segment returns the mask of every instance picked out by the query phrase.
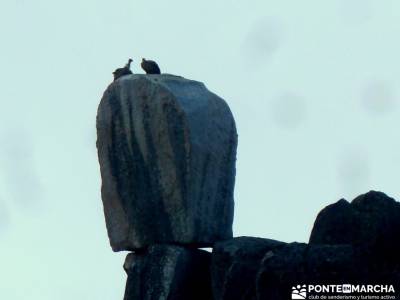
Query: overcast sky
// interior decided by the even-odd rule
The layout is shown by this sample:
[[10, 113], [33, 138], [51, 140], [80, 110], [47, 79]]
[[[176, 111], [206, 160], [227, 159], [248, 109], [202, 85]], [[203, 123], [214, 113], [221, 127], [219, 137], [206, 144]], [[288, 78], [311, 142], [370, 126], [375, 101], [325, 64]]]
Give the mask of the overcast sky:
[[103, 92], [112, 79], [112, 70], [124, 65], [129, 57], [134, 58], [133, 71], [140, 73], [139, 62], [142, 57], [158, 61], [162, 71], [201, 81], [212, 91], [226, 99], [236, 119], [239, 136], [235, 205], [234, 234], [306, 242], [318, 210], [343, 197], [349, 200], [372, 189], [383, 191], [400, 200], [399, 174], [400, 164], [399, 112], [400, 54], [400, 2], [396, 0], [355, 0], [253, 1], [223, 0], [183, 1], [25, 0], [0, 0], [1, 69], [0, 150], [0, 299], [15, 300], [121, 300], [126, 278], [122, 266], [126, 253], [113, 253], [108, 243], [100, 195], [100, 176], [95, 145], [95, 120], [97, 107]]

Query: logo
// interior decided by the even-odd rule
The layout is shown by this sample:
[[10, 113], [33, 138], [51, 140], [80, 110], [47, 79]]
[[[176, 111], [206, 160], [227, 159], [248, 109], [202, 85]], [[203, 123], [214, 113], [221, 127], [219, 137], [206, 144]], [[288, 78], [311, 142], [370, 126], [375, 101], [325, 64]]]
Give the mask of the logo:
[[363, 299], [400, 299], [395, 296], [395, 290], [393, 285], [377, 284], [356, 285], [350, 284], [332, 284], [312, 285], [300, 284], [292, 286], [291, 293], [291, 299], [352, 299], [356, 300]]
[[351, 293], [352, 291], [352, 285], [348, 284], [343, 284], [342, 287], [342, 293]]
[[307, 286], [305, 285], [297, 285], [292, 287], [292, 299], [306, 299], [307, 295]]

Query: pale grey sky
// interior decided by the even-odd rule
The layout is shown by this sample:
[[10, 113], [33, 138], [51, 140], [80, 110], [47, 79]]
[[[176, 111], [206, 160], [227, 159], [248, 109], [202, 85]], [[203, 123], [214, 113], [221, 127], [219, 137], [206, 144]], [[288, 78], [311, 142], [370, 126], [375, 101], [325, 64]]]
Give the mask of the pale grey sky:
[[235, 116], [239, 134], [234, 235], [250, 235], [289, 241], [307, 241], [315, 216], [322, 207], [343, 197], [350, 199], [371, 189], [381, 190], [400, 200], [400, 190], [397, 177], [400, 166], [399, 109], [400, 64], [398, 58], [400, 51], [400, 2], [395, 0], [213, 1], [106, 1], [2, 0], [0, 4], [1, 69], [0, 152], [0, 300], [71, 300], [121, 300], [126, 279], [121, 265], [126, 253], [113, 253], [108, 243], [100, 198], [100, 177], [95, 146], [95, 119], [97, 107], [103, 92], [112, 79], [111, 72], [126, 63], [128, 56], [134, 59], [133, 70], [138, 72], [141, 56], [158, 61], [163, 71], [204, 82], [210, 90], [226, 99]]

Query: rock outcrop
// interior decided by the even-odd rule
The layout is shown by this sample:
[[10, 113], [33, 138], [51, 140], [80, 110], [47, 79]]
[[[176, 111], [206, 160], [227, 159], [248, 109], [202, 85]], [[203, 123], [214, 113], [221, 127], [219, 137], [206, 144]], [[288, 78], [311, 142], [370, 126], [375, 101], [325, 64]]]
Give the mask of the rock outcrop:
[[372, 191], [356, 198], [350, 203], [343, 199], [334, 204], [328, 206], [319, 213], [312, 231], [309, 244], [301, 243], [285, 243], [266, 239], [243, 237], [221, 242], [215, 244], [211, 261], [211, 274], [214, 299], [222, 300], [267, 299], [281, 300], [291, 298], [292, 287], [305, 284], [327, 285], [332, 284], [374, 284], [378, 283], [393, 284], [397, 287], [396, 294], [390, 294], [399, 296], [400, 288], [398, 281], [400, 270], [399, 246], [400, 240], [400, 218], [399, 209], [400, 203], [380, 192]]
[[231, 238], [234, 206], [233, 195], [237, 141], [237, 134], [234, 120], [230, 110], [225, 101], [209, 91], [202, 83], [164, 74], [165, 75], [132, 75], [124, 76], [110, 85], [105, 92], [98, 109], [97, 122], [97, 144], [102, 180], [102, 197], [108, 233], [113, 251], [141, 249], [153, 244], [168, 243], [194, 246], [199, 247], [212, 245], [214, 242]]
[[285, 299], [290, 299], [291, 287], [300, 284], [341, 284], [351, 282], [359, 282], [364, 279], [368, 278], [368, 266], [361, 260], [357, 249], [350, 245], [309, 245], [302, 243], [285, 243], [273, 240], [248, 237], [240, 237], [228, 241], [217, 243], [214, 248], [211, 261], [211, 274], [214, 299], [223, 300], [272, 299], [276, 300]]
[[124, 268], [128, 275], [125, 293], [124, 300], [154, 300], [159, 299], [190, 300], [205, 300], [212, 299], [210, 274], [209, 267], [211, 254], [203, 250], [191, 249], [187, 249], [182, 247], [165, 245], [155, 245], [150, 247], [147, 251], [138, 254], [132, 253], [127, 256], [124, 266]]
[[239, 237], [228, 241], [216, 243], [213, 249], [211, 269], [212, 287], [214, 299], [229, 299], [233, 300], [246, 299], [252, 299], [256, 294], [256, 278], [262, 259], [268, 252], [278, 248], [283, 247], [285, 243], [273, 240], [251, 237]]
[[346, 245], [309, 245], [301, 243], [292, 243], [266, 253], [258, 270], [256, 286], [256, 295], [255, 299], [270, 299], [279, 300], [290, 299], [292, 287], [301, 284], [345, 284], [363, 278], [359, 273], [359, 262], [352, 246]]
[[[400, 289], [400, 203], [380, 192], [372, 191], [356, 198], [350, 203], [343, 199], [325, 208], [318, 214], [308, 243], [288, 243], [267, 239], [248, 237], [232, 238], [233, 200], [237, 136], [234, 119], [225, 101], [208, 91], [202, 83], [164, 74], [160, 75], [127, 75], [119, 78], [107, 88], [99, 106], [97, 118], [97, 144], [102, 180], [102, 197], [109, 239], [114, 251], [127, 250], [135, 251], [127, 256], [124, 267], [128, 276], [124, 300], [154, 300], [158, 299], [191, 300], [262, 300], [305, 299], [306, 285], [379, 284], [396, 285], [396, 292], [392, 291], [384, 299], [399, 299]], [[212, 253], [197, 248], [212, 245]], [[309, 299], [325, 299], [312, 295]]]
[[383, 260], [389, 265], [400, 264], [400, 203], [381, 192], [371, 191], [367, 193], [359, 196], [350, 203], [343, 199], [323, 209], [318, 215], [313, 227], [309, 242], [311, 244], [349, 244], [364, 250], [364, 255], [369, 256], [369, 260], [376, 260], [377, 265], [382, 265]]

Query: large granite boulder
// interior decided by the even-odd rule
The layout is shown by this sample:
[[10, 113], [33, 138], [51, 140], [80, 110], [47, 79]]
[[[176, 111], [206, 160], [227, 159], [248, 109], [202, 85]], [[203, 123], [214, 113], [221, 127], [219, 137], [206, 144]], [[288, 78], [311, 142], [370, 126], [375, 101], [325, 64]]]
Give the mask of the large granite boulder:
[[155, 243], [167, 243], [188, 244], [199, 247], [212, 245], [214, 242], [231, 238], [234, 206], [233, 196], [237, 140], [235, 123], [231, 112], [225, 101], [209, 91], [202, 83], [170, 75], [129, 75], [121, 78], [110, 85], [105, 92], [98, 109], [97, 122], [97, 144], [102, 180], [102, 197], [107, 228], [111, 245], [114, 251], [140, 249]]
[[364, 255], [370, 261], [375, 260], [377, 266], [381, 268], [385, 261], [391, 269], [395, 263], [400, 263], [400, 203], [381, 192], [371, 191], [367, 193], [359, 196], [350, 203], [343, 199], [323, 209], [318, 215], [313, 227], [309, 242], [311, 244], [350, 244], [364, 250]]
[[190, 299], [195, 300], [212, 300], [209, 265], [210, 267], [210, 253], [203, 250], [193, 249], [187, 249], [182, 247], [166, 245], [155, 245], [150, 247], [145, 252], [136, 254], [134, 253], [128, 254], [124, 266], [124, 268], [128, 275], [125, 293], [124, 300], [156, 300], [163, 299], [186, 300]]
[[267, 252], [285, 245], [285, 243], [273, 240], [251, 237], [240, 237], [230, 240], [216, 243], [213, 249], [212, 258], [211, 269], [212, 287], [214, 299], [219, 300], [240, 300], [245, 300], [253, 299], [256, 294], [256, 276], [259, 269], [261, 261]]

